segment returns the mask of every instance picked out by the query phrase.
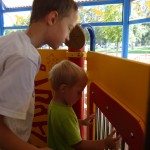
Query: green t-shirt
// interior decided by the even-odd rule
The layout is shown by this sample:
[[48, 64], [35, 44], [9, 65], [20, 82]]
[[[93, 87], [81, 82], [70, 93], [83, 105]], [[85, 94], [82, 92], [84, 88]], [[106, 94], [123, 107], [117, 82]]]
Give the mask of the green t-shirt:
[[80, 133], [80, 129], [78, 120], [76, 115], [72, 107], [61, 104], [56, 102], [52, 100], [49, 105], [48, 112], [48, 146], [54, 149], [55, 150], [72, 150], [74, 149], [70, 146], [79, 143], [82, 139]]

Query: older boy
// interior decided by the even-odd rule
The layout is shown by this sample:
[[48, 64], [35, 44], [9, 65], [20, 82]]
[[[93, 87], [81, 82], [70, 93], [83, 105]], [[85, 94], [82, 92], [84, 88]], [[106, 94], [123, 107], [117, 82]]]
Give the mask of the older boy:
[[[34, 113], [34, 94], [34, 80], [40, 66], [40, 56], [36, 48], [43, 46], [41, 45], [47, 44], [54, 49], [56, 49], [69, 38], [70, 31], [73, 29], [77, 22], [78, 12], [78, 8], [76, 3], [72, 0], [34, 0], [33, 2], [32, 11], [29, 28], [24, 32], [17, 31], [6, 36], [0, 37], [0, 102], [0, 150], [38, 150], [40, 149], [28, 143], [27, 142], [29, 138], [32, 126], [32, 121]], [[41, 150], [50, 150], [50, 148], [41, 148]]]

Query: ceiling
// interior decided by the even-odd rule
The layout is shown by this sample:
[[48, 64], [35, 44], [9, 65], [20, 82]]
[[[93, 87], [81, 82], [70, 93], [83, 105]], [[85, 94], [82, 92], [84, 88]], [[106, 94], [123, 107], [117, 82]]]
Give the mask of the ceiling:
[[[2, 0], [3, 3], [5, 8], [18, 8], [31, 7], [32, 5], [33, 0]], [[107, 2], [105, 1], [109, 2], [114, 1], [118, 1], [116, 0], [76, 0], [74, 1], [82, 3], [87, 2], [98, 2], [102, 1]], [[117, 0], [119, 1], [121, 0]]]

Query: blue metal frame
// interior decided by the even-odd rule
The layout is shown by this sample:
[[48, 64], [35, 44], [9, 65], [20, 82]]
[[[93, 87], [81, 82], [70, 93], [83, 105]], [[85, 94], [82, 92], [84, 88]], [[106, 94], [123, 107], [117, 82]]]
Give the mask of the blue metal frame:
[[92, 26], [118, 26], [122, 25], [122, 22], [96, 22], [94, 23], [87, 23], [90, 24]]
[[6, 8], [5, 6], [5, 10], [4, 8], [3, 13], [15, 12], [26, 11], [31, 11], [32, 7], [18, 8]]
[[127, 58], [128, 56], [128, 50], [129, 36], [129, 23], [130, 9], [130, 0], [124, 0], [123, 7], [123, 20], [122, 18], [123, 22], [122, 39], [122, 56], [123, 58]]
[[4, 31], [4, 25], [3, 12], [3, 8], [2, 10], [3, 6], [2, 0], [0, 0], [0, 35], [3, 35]]
[[14, 27], [11, 26], [9, 27], [4, 27], [4, 30], [15, 29], [25, 29], [23, 30], [27, 29], [28, 26], [12, 26]]
[[142, 18], [144, 19], [133, 20], [129, 21], [129, 24], [133, 24], [146, 23], [150, 22], [150, 18]]

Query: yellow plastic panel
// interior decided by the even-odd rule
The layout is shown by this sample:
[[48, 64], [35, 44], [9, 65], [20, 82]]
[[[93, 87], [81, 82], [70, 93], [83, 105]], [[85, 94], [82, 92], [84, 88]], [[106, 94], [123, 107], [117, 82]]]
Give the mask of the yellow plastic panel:
[[94, 52], [88, 52], [87, 55], [87, 72], [90, 80], [95, 83], [106, 91], [111, 95], [120, 103], [124, 106], [125, 106], [127, 110], [131, 110], [131, 112], [133, 112], [138, 116], [139, 116], [144, 123], [146, 120], [147, 106], [149, 94], [150, 88], [149, 90], [150, 70], [150, 65], [130, 60], [102, 54]]
[[66, 54], [66, 50], [39, 50], [39, 52], [41, 55], [42, 63], [39, 71], [36, 77], [35, 84], [35, 114], [33, 123], [31, 136], [30, 138], [30, 142], [34, 145], [39, 147], [43, 147], [47, 145], [47, 111], [48, 105], [52, 97], [50, 86], [48, 79], [48, 73], [50, 69], [51, 69], [53, 65], [64, 59], [67, 59]]

